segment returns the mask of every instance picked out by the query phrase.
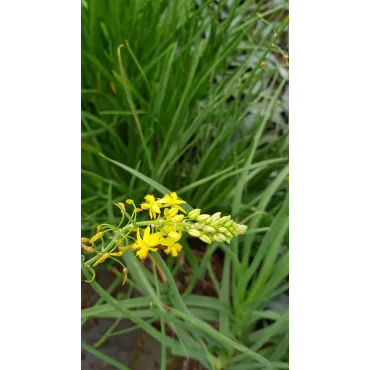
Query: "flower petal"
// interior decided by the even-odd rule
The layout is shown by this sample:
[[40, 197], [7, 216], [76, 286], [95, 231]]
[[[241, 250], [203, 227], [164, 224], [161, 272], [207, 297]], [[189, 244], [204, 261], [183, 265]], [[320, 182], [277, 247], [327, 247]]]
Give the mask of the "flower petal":
[[149, 241], [150, 233], [150, 226], [147, 226], [146, 230], [145, 228], [143, 239], [144, 243], [147, 243], [148, 239]]

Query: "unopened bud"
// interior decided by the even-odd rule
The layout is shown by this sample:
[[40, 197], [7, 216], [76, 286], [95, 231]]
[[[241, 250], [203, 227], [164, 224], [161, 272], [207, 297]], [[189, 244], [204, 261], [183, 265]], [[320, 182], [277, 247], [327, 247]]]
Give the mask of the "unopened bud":
[[212, 222], [217, 221], [220, 219], [221, 213], [222, 212], [218, 212], [213, 215], [211, 217]]
[[196, 229], [191, 229], [188, 231], [189, 235], [190, 235], [194, 237], [200, 237], [202, 234], [202, 232]]
[[81, 243], [86, 243], [90, 240], [88, 238], [84, 237], [81, 238]]
[[223, 242], [223, 240], [218, 237], [218, 234], [216, 234], [212, 236], [215, 241], [219, 242]]
[[224, 223], [226, 224], [222, 225], [227, 228], [231, 226], [233, 222], [234, 221], [230, 220]]
[[171, 220], [173, 222], [180, 222], [184, 219], [184, 215], [182, 214], [174, 216]]
[[197, 221], [202, 222], [206, 221], [206, 220], [210, 219], [211, 216], [208, 214], [202, 214], [197, 217]]
[[226, 241], [227, 238], [224, 234], [218, 233], [214, 235], [216, 236], [223, 241]]
[[204, 242], [208, 244], [211, 244], [212, 243], [212, 239], [208, 236], [204, 234], [203, 234], [198, 238]]
[[189, 219], [193, 219], [197, 218], [200, 214], [201, 210], [199, 209], [196, 209], [192, 210], [192, 211], [188, 213], [188, 217]]
[[240, 235], [246, 233], [248, 227], [245, 225], [237, 224], [236, 235]]
[[205, 231], [205, 232], [213, 234], [217, 232], [215, 228], [211, 226], [207, 225], [202, 229]]
[[231, 217], [229, 216], [224, 216], [220, 218], [219, 223], [219, 224], [223, 224], [230, 220]]
[[172, 217], [176, 216], [176, 215], [178, 211], [176, 208], [173, 208], [169, 210], [167, 215], [172, 218]]
[[178, 233], [173, 231], [171, 231], [168, 233], [168, 237], [175, 239], [177, 239], [181, 238], [181, 234]]
[[123, 212], [125, 212], [126, 209], [124, 204], [121, 202], [117, 203], [117, 204], [122, 211]]
[[126, 204], [133, 204], [134, 203], [132, 199], [127, 199], [126, 202]]

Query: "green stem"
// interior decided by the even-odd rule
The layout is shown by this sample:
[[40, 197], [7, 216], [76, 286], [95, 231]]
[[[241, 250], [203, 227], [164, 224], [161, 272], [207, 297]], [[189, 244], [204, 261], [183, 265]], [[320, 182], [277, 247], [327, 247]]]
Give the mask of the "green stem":
[[[133, 228], [135, 228], [135, 225], [130, 223], [121, 229], [119, 231], [111, 241], [106, 247], [102, 249], [101, 254], [99, 254], [85, 262], [85, 266], [90, 266], [100, 258], [102, 254], [106, 253], [110, 253], [113, 249], [118, 241], [120, 236], [126, 232]], [[170, 221], [156, 220], [152, 220], [150, 221], [146, 221], [136, 222], [136, 227], [140, 226], [155, 225], [170, 223]]]

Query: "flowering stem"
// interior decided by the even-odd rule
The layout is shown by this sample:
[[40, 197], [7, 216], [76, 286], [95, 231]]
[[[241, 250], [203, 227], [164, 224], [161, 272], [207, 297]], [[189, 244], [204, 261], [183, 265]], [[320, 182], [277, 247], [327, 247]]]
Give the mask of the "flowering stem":
[[133, 228], [140, 226], [155, 225], [165, 224], [170, 222], [162, 220], [150, 220], [152, 221], [147, 221], [135, 222], [135, 225], [131, 223], [127, 225], [118, 231], [111, 241], [106, 247], [102, 249], [101, 253], [90, 259], [84, 263], [87, 267], [91, 265], [98, 260], [101, 256], [101, 254], [108, 253], [109, 253], [113, 250], [121, 235]]

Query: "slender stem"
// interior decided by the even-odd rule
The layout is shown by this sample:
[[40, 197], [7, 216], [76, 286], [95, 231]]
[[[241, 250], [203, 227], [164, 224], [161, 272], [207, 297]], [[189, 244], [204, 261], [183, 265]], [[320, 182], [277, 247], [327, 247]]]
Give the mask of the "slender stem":
[[[111, 252], [111, 251], [115, 246], [119, 239], [121, 235], [133, 228], [135, 228], [134, 224], [130, 223], [118, 231], [111, 241], [106, 247], [102, 249], [101, 253], [92, 258], [85, 262], [85, 266], [90, 266], [100, 258], [101, 254], [107, 253]], [[148, 221], [136, 222], [136, 227], [140, 226], [155, 225], [170, 223], [170, 221], [158, 220], [150, 220], [152, 221]]]

